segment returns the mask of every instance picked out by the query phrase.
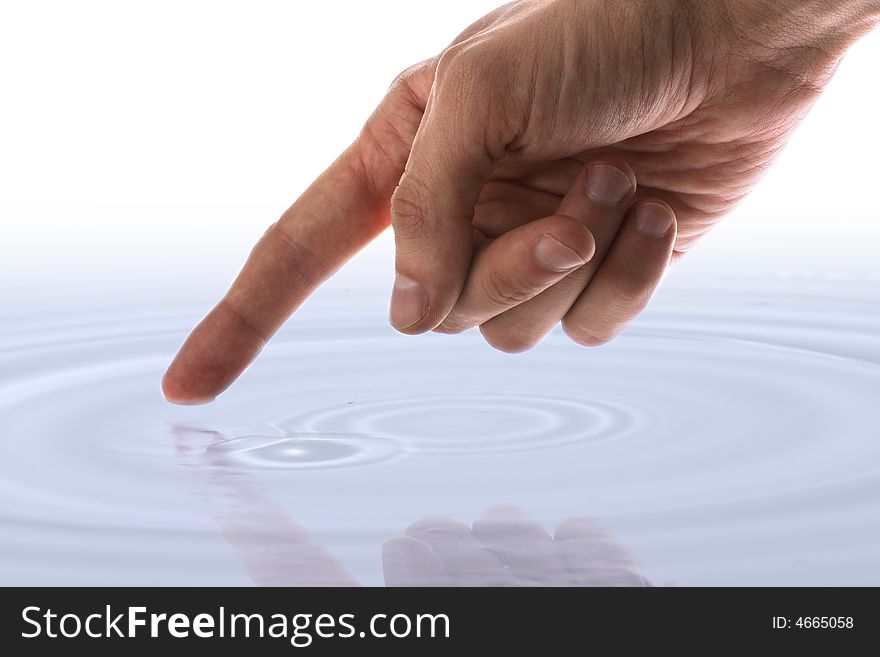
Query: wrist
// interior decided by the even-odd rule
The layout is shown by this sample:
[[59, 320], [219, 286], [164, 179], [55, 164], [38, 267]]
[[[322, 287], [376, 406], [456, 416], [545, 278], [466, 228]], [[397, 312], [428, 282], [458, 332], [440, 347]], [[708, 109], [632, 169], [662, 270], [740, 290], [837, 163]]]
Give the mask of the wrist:
[[692, 5], [691, 11], [699, 11], [708, 52], [720, 52], [725, 65], [739, 61], [760, 64], [788, 73], [811, 86], [821, 87], [830, 77], [842, 57], [851, 46], [880, 23], [880, 0], [683, 0]]
[[880, 0], [710, 0], [704, 5], [720, 9], [741, 30], [748, 31], [763, 38], [763, 42], [769, 46], [792, 47], [816, 47], [831, 51], [844, 50], [880, 22]]

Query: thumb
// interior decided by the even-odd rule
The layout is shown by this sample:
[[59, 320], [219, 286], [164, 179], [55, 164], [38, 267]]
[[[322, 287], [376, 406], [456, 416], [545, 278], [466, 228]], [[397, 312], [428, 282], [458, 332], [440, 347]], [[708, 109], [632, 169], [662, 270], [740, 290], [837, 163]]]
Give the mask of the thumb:
[[485, 86], [475, 83], [477, 67], [470, 64], [475, 59], [454, 47], [443, 54], [438, 64], [433, 87], [403, 175], [392, 197], [391, 218], [396, 244], [396, 275], [390, 310], [390, 320], [395, 329], [412, 334], [430, 330], [440, 324], [453, 307], [463, 287], [472, 257], [472, 224], [474, 208], [495, 161], [492, 144], [487, 144], [488, 118]]

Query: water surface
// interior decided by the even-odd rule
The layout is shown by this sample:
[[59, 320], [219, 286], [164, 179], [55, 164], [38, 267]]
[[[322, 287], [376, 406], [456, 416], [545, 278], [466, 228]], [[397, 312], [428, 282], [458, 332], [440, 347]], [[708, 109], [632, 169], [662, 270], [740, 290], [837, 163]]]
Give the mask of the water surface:
[[880, 433], [876, 421], [880, 373], [880, 279], [873, 273], [788, 273], [767, 277], [670, 278], [659, 297], [628, 332], [606, 348], [582, 349], [555, 333], [531, 353], [512, 356], [493, 351], [476, 334], [399, 336], [383, 322], [385, 298], [336, 291], [313, 302], [286, 326], [242, 379], [212, 406], [172, 407], [160, 398], [158, 380], [183, 337], [212, 299], [184, 306], [165, 303], [159, 290], [135, 303], [78, 308], [7, 304], [0, 330], [0, 584], [246, 585], [251, 584], [520, 584], [591, 585], [880, 584]]

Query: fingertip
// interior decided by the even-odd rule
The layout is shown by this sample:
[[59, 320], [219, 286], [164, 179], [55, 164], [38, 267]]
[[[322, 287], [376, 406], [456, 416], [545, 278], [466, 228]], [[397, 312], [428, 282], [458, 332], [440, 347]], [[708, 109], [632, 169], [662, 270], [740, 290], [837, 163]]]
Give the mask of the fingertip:
[[595, 158], [586, 164], [583, 171], [583, 183], [579, 177], [575, 184], [582, 184], [584, 192], [594, 201], [606, 206], [617, 206], [633, 195], [636, 189], [636, 178], [632, 168], [620, 157], [609, 153]]
[[464, 280], [467, 276], [468, 266], [464, 267], [461, 276], [453, 276], [453, 264], [438, 279], [433, 281], [431, 276], [425, 276], [429, 284], [425, 285], [405, 275], [397, 273], [389, 307], [388, 320], [394, 329], [406, 335], [417, 335], [432, 331], [443, 323], [449, 315], [460, 295], [464, 286]]
[[676, 224], [675, 213], [667, 203], [659, 199], [651, 198], [639, 202], [632, 210], [632, 220], [634, 228], [644, 235], [655, 238], [664, 238], [675, 234]]
[[554, 274], [568, 272], [584, 265], [586, 261], [575, 249], [567, 245], [549, 233], [544, 233], [537, 241], [535, 249], [535, 256], [538, 263], [541, 268]]
[[161, 382], [162, 393], [170, 403], [185, 405], [197, 405], [209, 403], [230, 386], [254, 359], [262, 348], [264, 340], [225, 303], [221, 302], [197, 325], [186, 339], [168, 368]]
[[563, 330], [567, 337], [580, 346], [593, 348], [603, 346], [611, 342], [616, 336], [618, 331], [598, 326], [585, 326], [576, 318], [566, 315], [561, 322]]
[[480, 325], [479, 330], [486, 342], [493, 348], [504, 353], [511, 354], [517, 354], [526, 352], [533, 348], [537, 342], [531, 336], [507, 329], [507, 327], [499, 326], [491, 320], [484, 324]]
[[542, 228], [560, 242], [579, 254], [585, 263], [590, 261], [596, 254], [596, 241], [593, 232], [579, 219], [563, 214], [556, 214], [543, 220]]
[[395, 277], [389, 310], [389, 321], [394, 328], [400, 332], [411, 335], [421, 333], [428, 329], [419, 325], [428, 313], [430, 307], [427, 293], [424, 287], [417, 281], [398, 272]]
[[180, 369], [177, 365], [177, 359], [175, 359], [163, 376], [161, 383], [161, 391], [166, 401], [173, 404], [187, 406], [204, 405], [212, 402], [216, 399], [216, 395], [199, 394], [185, 383], [185, 378], [180, 375]]

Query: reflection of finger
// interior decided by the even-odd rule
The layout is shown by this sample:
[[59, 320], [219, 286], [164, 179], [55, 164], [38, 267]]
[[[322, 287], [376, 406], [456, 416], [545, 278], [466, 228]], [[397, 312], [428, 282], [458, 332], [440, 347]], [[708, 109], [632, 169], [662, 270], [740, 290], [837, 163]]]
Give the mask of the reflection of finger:
[[426, 543], [443, 562], [451, 586], [512, 586], [516, 584], [515, 580], [498, 559], [477, 540], [467, 526], [451, 519], [435, 517], [421, 520], [407, 528], [406, 535]]
[[270, 501], [252, 495], [247, 498], [221, 503], [219, 498], [209, 499], [211, 517], [221, 528], [226, 539], [235, 549], [244, 562], [249, 575], [257, 586], [359, 586], [358, 582], [348, 573], [344, 566], [321, 545], [312, 542], [306, 531], [288, 516], [285, 511]]
[[201, 457], [184, 461], [200, 478], [202, 485], [201, 493], [211, 518], [221, 529], [225, 537], [241, 558], [250, 577], [259, 586], [356, 586], [360, 585], [339, 561], [323, 546], [314, 542], [304, 527], [294, 520], [283, 507], [269, 497], [256, 481], [246, 474], [231, 467], [225, 459], [222, 436], [219, 432], [176, 426], [172, 431], [177, 443], [186, 449], [178, 450], [181, 457], [201, 452]]
[[450, 582], [442, 560], [430, 547], [427, 543], [409, 536], [402, 536], [388, 541], [382, 545], [382, 557], [385, 582], [386, 587], [449, 586]]
[[588, 229], [575, 219], [564, 216], [551, 216], [527, 224], [505, 234], [495, 240], [474, 258], [462, 292], [456, 304], [437, 330], [449, 333], [459, 332], [478, 325], [495, 316], [532, 298], [585, 263], [591, 258], [595, 248], [593, 238]]
[[403, 169], [412, 140], [419, 124], [433, 75], [434, 62], [424, 62], [399, 79], [366, 124], [358, 140], [331, 165], [261, 238], [223, 300], [209, 313], [187, 338], [163, 379], [163, 391], [170, 402], [195, 403], [210, 401], [226, 388], [246, 368], [274, 332], [317, 286], [389, 224], [389, 200]]
[[563, 324], [566, 333], [574, 340], [582, 345], [594, 346], [608, 342], [625, 328], [646, 306], [667, 268], [676, 238], [675, 218], [671, 209], [661, 201], [653, 199], [639, 203], [630, 211], [611, 248], [588, 286], [564, 317]]
[[560, 321], [581, 293], [594, 274], [616, 234], [629, 202], [635, 190], [635, 178], [630, 168], [616, 157], [606, 155], [593, 160], [576, 176], [570, 189], [562, 201], [557, 212], [580, 220], [595, 237], [596, 253], [588, 264], [572, 273], [534, 298], [491, 319], [481, 326], [481, 331], [488, 342], [497, 348], [511, 352], [523, 351], [535, 345]]
[[520, 509], [511, 507], [495, 507], [487, 510], [473, 525], [473, 534], [526, 586], [570, 586], [568, 571], [552, 539], [540, 524], [526, 516]]
[[651, 586], [650, 582], [637, 572], [637, 564], [628, 550], [617, 541], [591, 517], [579, 517], [566, 520], [558, 528], [555, 535], [555, 544], [565, 563], [575, 586]]

